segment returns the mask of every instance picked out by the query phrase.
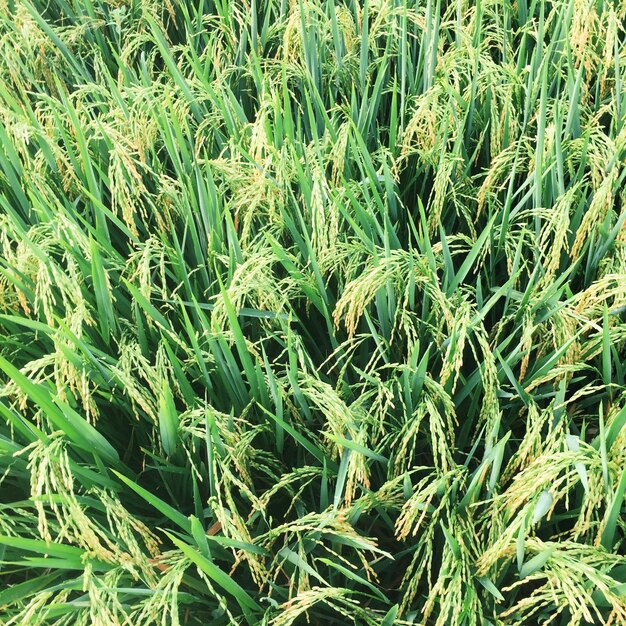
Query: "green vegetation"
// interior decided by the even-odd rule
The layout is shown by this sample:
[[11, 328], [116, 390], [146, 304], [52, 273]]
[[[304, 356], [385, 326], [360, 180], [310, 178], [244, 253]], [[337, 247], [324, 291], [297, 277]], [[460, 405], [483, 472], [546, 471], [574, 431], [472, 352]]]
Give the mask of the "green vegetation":
[[0, 623], [6, 626], [293, 625], [437, 626], [626, 624], [626, 44], [625, 0], [418, 0], [203, 0], [160, 3], [152, 0], [0, 0]]

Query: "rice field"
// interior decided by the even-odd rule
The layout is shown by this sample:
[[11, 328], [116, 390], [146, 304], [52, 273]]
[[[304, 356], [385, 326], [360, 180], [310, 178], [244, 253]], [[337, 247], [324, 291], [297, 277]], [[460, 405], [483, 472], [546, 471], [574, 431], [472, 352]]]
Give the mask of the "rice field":
[[179, 0], [0, 0], [0, 625], [5, 626], [318, 626], [573, 626], [626, 625], [626, 0]]

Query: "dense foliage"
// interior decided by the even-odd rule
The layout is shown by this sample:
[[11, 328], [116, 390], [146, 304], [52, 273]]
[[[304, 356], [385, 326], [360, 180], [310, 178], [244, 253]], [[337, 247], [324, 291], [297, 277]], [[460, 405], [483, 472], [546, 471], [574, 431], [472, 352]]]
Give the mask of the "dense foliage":
[[161, 3], [155, 0], [0, 0], [0, 623], [8, 625], [398, 625], [626, 624], [626, 209], [626, 3], [622, 0], [418, 0], [204, 0]]

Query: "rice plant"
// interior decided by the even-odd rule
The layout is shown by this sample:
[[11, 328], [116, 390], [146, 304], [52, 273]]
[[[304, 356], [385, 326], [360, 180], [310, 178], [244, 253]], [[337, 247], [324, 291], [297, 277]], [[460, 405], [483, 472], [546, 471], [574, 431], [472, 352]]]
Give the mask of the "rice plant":
[[626, 3], [622, 0], [454, 0], [180, 0], [0, 0], [0, 623], [5, 626], [364, 625], [481, 626], [626, 624]]

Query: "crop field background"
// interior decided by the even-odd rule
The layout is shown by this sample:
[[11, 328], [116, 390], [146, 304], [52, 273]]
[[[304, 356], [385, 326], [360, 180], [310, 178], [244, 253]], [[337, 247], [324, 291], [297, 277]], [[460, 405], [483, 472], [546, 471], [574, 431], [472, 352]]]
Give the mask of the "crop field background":
[[0, 0], [0, 623], [4, 626], [360, 625], [364, 626], [626, 625], [626, 3], [622, 0], [318, 0]]

